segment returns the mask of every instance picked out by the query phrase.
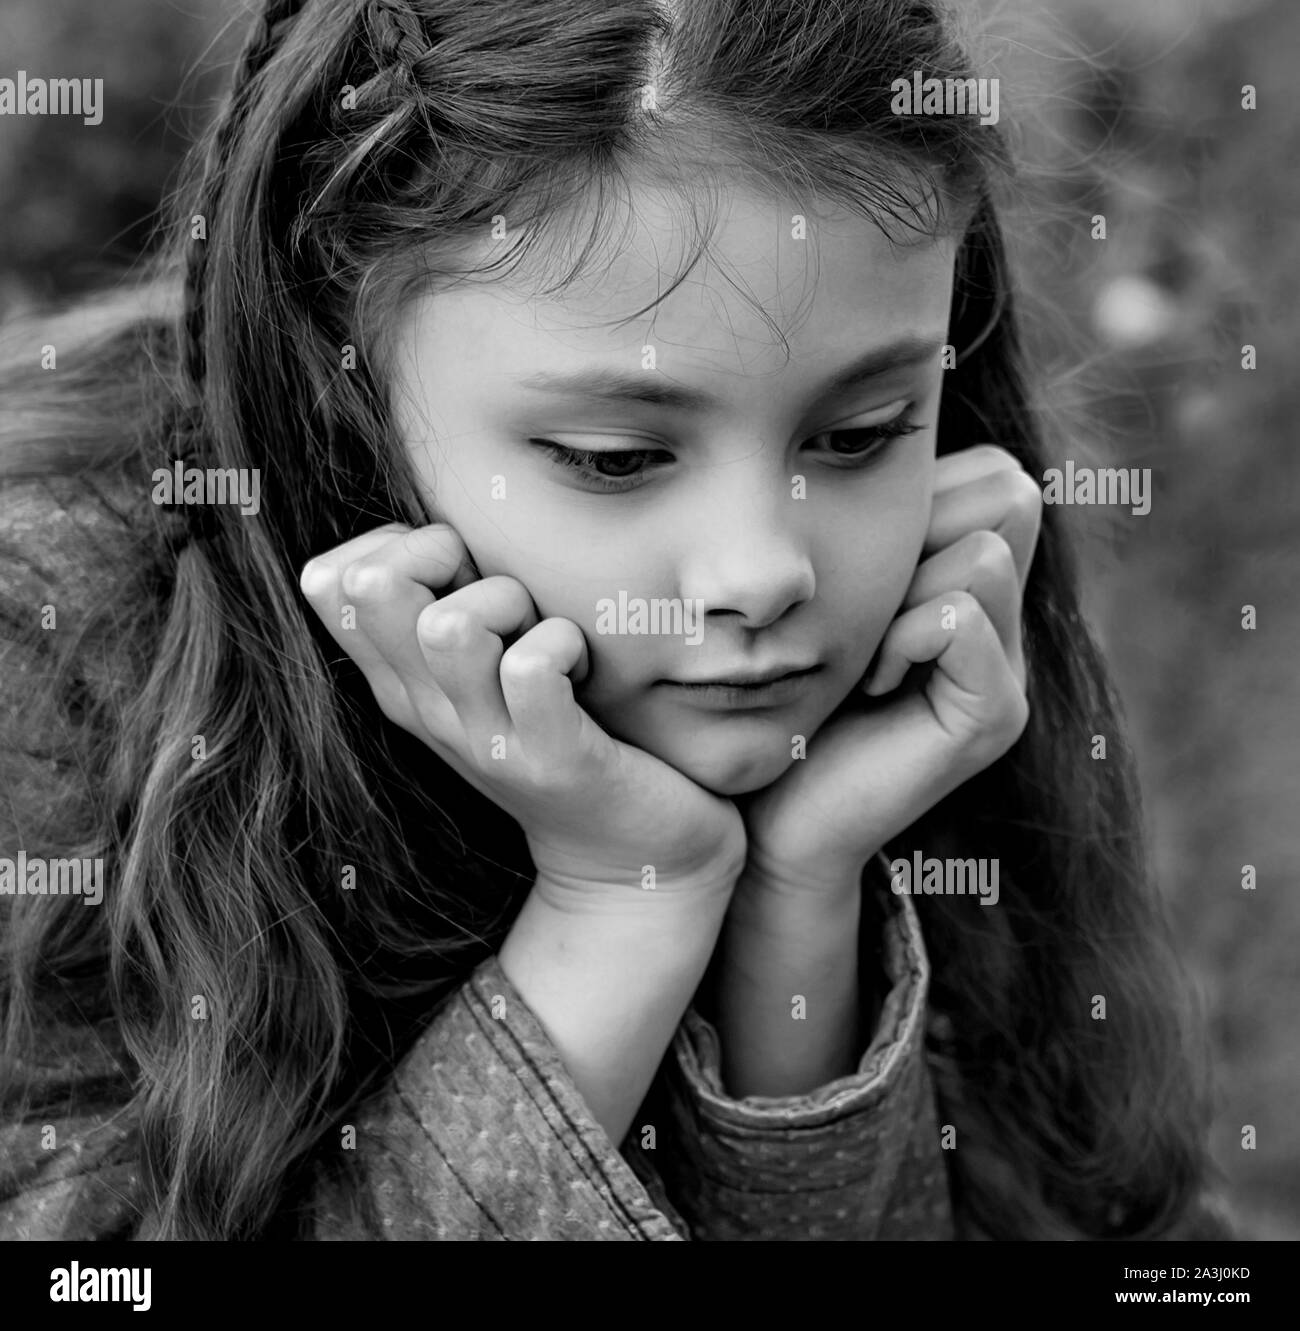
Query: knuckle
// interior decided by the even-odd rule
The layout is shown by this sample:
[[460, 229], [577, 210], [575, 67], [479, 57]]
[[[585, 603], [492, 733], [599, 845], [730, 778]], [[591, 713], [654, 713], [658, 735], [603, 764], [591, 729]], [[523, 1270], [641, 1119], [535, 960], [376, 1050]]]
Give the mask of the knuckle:
[[483, 580], [483, 586], [487, 593], [500, 602], [506, 612], [523, 619], [531, 607], [531, 598], [523, 584], [516, 579], [507, 575], [492, 575]]
[[1020, 464], [1013, 454], [1003, 447], [992, 443], [983, 443], [974, 446], [971, 451], [980, 461], [985, 463], [991, 469], [1001, 469], [1020, 468]]
[[582, 640], [582, 631], [574, 621], [561, 617], [551, 617], [540, 621], [533, 632], [540, 635], [544, 634], [547, 640], [562, 643], [574, 642]]
[[945, 602], [953, 606], [957, 613], [958, 623], [971, 623], [976, 620], [985, 618], [983, 607], [977, 598], [970, 591], [963, 589], [957, 589], [944, 596]]
[[1009, 543], [1000, 533], [990, 530], [984, 530], [975, 534], [975, 543], [976, 547], [975, 560], [977, 567], [997, 577], [1014, 576], [1016, 571], [1015, 556]]
[[322, 557], [315, 557], [304, 565], [299, 576], [299, 587], [304, 596], [311, 600], [317, 600], [328, 596], [333, 590], [336, 584], [336, 572]]
[[422, 528], [402, 527], [400, 533], [403, 550], [435, 566], [448, 577], [454, 574], [459, 566], [469, 561], [469, 552], [459, 534], [447, 524], [433, 524]]
[[417, 621], [417, 630], [421, 638], [438, 650], [457, 650], [467, 646], [473, 631], [473, 619], [465, 610], [442, 601], [436, 601], [424, 608]]
[[345, 594], [357, 600], [368, 601], [379, 601], [391, 594], [394, 580], [392, 570], [381, 557], [372, 555], [355, 560], [345, 567], [339, 580], [341, 588]]
[[1007, 502], [1013, 513], [1023, 519], [1036, 520], [1041, 513], [1043, 506], [1043, 494], [1040, 483], [1027, 471], [1019, 467], [1007, 477]]
[[547, 658], [535, 645], [530, 645], [521, 650], [514, 646], [503, 654], [500, 668], [502, 673], [515, 679], [524, 680], [534, 679], [546, 673], [551, 666]]
[[994, 731], [994, 737], [998, 745], [998, 752], [1003, 753], [1012, 747], [1024, 733], [1027, 727], [1030, 714], [1030, 710], [1026, 694], [1017, 687], [1009, 691], [999, 713], [997, 724]]

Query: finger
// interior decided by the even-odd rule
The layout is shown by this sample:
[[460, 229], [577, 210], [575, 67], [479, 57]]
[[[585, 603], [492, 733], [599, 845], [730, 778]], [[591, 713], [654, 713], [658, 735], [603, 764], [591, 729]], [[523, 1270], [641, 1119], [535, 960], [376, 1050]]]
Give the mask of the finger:
[[1041, 528], [1042, 492], [1037, 482], [1027, 472], [1017, 469], [999, 468], [965, 485], [934, 496], [929, 527], [923, 547], [923, 554], [933, 554], [954, 543], [967, 533], [983, 529], [993, 531], [1005, 541], [1012, 553], [1019, 587], [1024, 588]]
[[442, 522], [414, 529], [399, 527], [382, 547], [367, 551], [358, 551], [354, 557], [345, 561], [348, 566], [344, 574], [343, 589], [351, 595], [352, 584], [363, 585], [371, 576], [407, 578], [424, 586], [438, 595], [444, 596], [479, 579], [479, 572], [463, 540], [453, 528]]
[[355, 559], [367, 557], [388, 544], [395, 535], [412, 530], [403, 524], [391, 523], [346, 542], [309, 560], [300, 572], [300, 590], [325, 627], [346, 655], [358, 665], [373, 689], [387, 691], [396, 682], [392, 669], [375, 646], [357, 629], [355, 609], [342, 592], [340, 581], [344, 569]]
[[936, 493], [965, 485], [1000, 471], [1023, 470], [1019, 461], [1007, 450], [991, 443], [984, 443], [939, 456], [936, 460], [935, 487]]
[[1022, 639], [1021, 606], [1022, 598], [1014, 556], [1008, 543], [996, 531], [980, 530], [969, 532], [919, 565], [904, 600], [903, 609], [910, 609], [942, 596], [948, 590], [964, 590], [976, 598], [992, 623], [1015, 676], [1023, 687], [1025, 670]]
[[573, 621], [553, 617], [540, 622], [504, 652], [500, 665], [501, 687], [518, 741], [526, 751], [556, 755], [574, 752], [585, 719], [574, 697], [573, 684], [585, 678], [589, 670], [588, 648], [582, 631]]
[[347, 563], [368, 553], [388, 542], [393, 536], [413, 530], [409, 525], [394, 521], [377, 527], [330, 548], [308, 560], [304, 570], [323, 564], [333, 567], [340, 571]]
[[497, 575], [470, 584], [425, 607], [419, 615], [411, 638], [420, 657], [422, 674], [432, 679], [456, 712], [471, 745], [487, 747], [497, 735], [507, 735], [513, 726], [500, 679], [505, 639], [526, 632], [538, 623], [537, 611], [527, 590], [514, 578]]
[[934, 598], [898, 617], [891, 625], [881, 645], [879, 663], [864, 691], [873, 697], [897, 689], [910, 666], [934, 661], [959, 688], [975, 697], [994, 696], [1001, 690], [1006, 669], [1006, 658], [993, 625], [976, 599], [968, 592], [956, 590]]
[[443, 523], [417, 529], [392, 523], [315, 558], [303, 571], [300, 584], [336, 640], [364, 670], [386, 666], [413, 680], [426, 672], [412, 629], [421, 611], [440, 594], [468, 584], [477, 576], [471, 557], [458, 534]]

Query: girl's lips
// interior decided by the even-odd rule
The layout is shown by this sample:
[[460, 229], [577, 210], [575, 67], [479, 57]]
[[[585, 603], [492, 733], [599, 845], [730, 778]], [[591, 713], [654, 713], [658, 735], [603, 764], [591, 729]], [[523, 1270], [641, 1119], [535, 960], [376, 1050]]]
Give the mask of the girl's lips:
[[821, 669], [819, 665], [790, 673], [766, 683], [743, 685], [728, 683], [691, 684], [674, 681], [660, 681], [663, 685], [672, 690], [687, 702], [714, 709], [754, 709], [779, 706], [794, 700], [802, 693], [809, 679]]

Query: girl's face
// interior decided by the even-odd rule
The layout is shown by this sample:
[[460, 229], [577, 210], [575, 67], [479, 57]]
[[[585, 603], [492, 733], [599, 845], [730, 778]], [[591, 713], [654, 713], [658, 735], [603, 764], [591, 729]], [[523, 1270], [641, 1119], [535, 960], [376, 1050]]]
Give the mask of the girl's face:
[[[395, 368], [398, 422], [434, 512], [461, 535], [482, 575], [508, 574], [529, 589], [540, 616], [572, 619], [587, 637], [591, 670], [575, 695], [602, 727], [725, 796], [761, 789], [775, 780], [858, 683], [905, 595], [928, 527], [955, 246], [950, 239], [896, 251], [872, 224], [839, 209], [807, 217], [807, 239], [797, 238], [799, 208], [740, 191], [729, 196], [708, 255], [662, 303], [620, 328], [613, 324], [656, 300], [682, 251], [668, 197], [648, 188], [636, 193], [633, 233], [611, 269], [552, 298], [533, 298], [512, 279], [463, 284], [416, 301], [404, 313]], [[767, 690], [688, 686], [802, 671]], [[762, 305], [789, 340], [786, 352], [752, 302]], [[918, 428], [894, 438], [883, 431], [897, 420]]]

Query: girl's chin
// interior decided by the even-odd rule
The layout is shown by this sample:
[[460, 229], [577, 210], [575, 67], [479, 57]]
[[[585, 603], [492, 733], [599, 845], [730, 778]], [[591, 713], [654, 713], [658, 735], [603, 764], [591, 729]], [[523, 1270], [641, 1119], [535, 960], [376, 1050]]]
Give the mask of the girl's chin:
[[764, 749], [719, 746], [716, 752], [700, 752], [698, 744], [690, 747], [689, 753], [677, 754], [666, 751], [656, 754], [697, 784], [720, 796], [733, 797], [762, 790], [780, 778], [793, 762], [788, 743], [780, 752]]
[[597, 718], [613, 736], [660, 759], [703, 788], [726, 798], [760, 791], [778, 780], [795, 761], [795, 738], [801, 735], [809, 737], [817, 730], [820, 716], [811, 718], [792, 709], [742, 712], [685, 720], [679, 715], [639, 715], [633, 724], [623, 717], [621, 725]]

